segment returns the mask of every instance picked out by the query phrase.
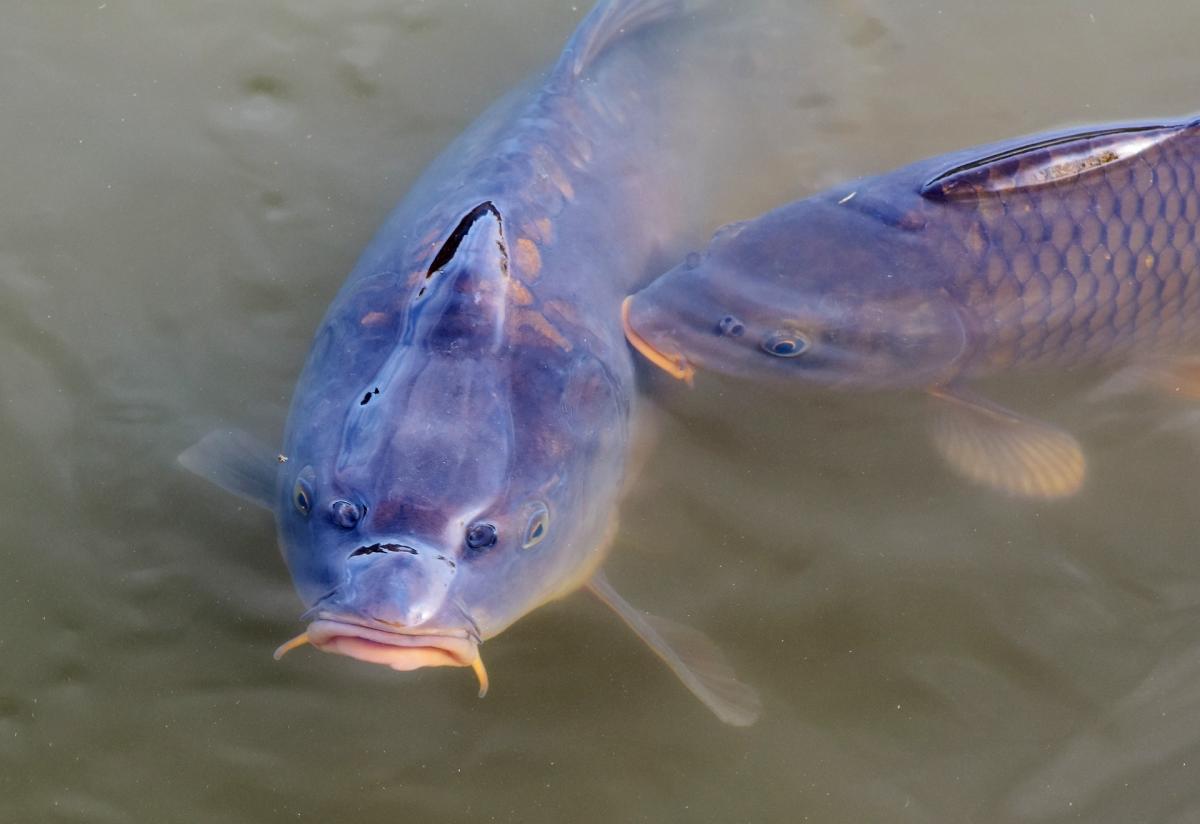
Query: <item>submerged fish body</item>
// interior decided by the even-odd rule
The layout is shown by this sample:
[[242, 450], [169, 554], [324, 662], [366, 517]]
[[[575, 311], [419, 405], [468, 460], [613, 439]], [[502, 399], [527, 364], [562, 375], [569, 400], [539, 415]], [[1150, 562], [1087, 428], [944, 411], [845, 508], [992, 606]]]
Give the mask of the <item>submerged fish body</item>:
[[546, 77], [499, 102], [444, 152], [379, 231], [328, 310], [293, 396], [280, 463], [261, 450], [256, 471], [230, 436], [212, 438], [182, 456], [183, 463], [229, 488], [258, 499], [275, 512], [281, 547], [310, 622], [307, 633], [280, 649], [279, 655], [303, 643], [402, 670], [438, 665], [473, 666], [487, 688], [478, 646], [536, 607], [587, 585], [615, 610], [726, 722], [747, 724], [758, 714], [755, 694], [735, 680], [714, 648], [701, 642], [687, 658], [671, 649], [673, 629], [625, 604], [597, 571], [610, 545], [629, 441], [633, 400], [633, 366], [618, 317], [621, 299], [650, 273], [650, 259], [674, 230], [663, 216], [675, 166], [663, 157], [653, 71], [662, 66], [623, 42], [680, 11], [673, 0], [607, 0], [590, 12]]
[[1070, 434], [973, 396], [963, 384], [973, 378], [1020, 368], [1130, 364], [1141, 373], [1200, 388], [1193, 358], [1200, 354], [1200, 124], [1193, 118], [1182, 122], [1118, 124], [1018, 139], [923, 161], [881, 176], [860, 180], [717, 231], [709, 248], [632, 297], [624, 308], [627, 335], [636, 348], [677, 377], [690, 379], [694, 367], [761, 379], [855, 389], [924, 388], [939, 401], [933, 425], [934, 444], [952, 465], [974, 479], [1017, 494], [1052, 497], [1077, 491], [1086, 467], [1080, 446]]

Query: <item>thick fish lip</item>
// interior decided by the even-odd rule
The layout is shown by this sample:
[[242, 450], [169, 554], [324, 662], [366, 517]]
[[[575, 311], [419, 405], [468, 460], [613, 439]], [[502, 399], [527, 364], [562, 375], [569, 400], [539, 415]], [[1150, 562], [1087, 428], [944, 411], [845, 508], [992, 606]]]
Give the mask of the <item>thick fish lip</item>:
[[630, 319], [633, 296], [628, 296], [623, 302], [621, 308], [621, 318], [625, 336], [631, 346], [650, 362], [678, 380], [682, 380], [690, 386], [694, 384], [695, 369], [683, 355], [670, 353], [653, 345], [634, 328]]
[[466, 629], [435, 630], [414, 629], [398, 632], [330, 617], [318, 617], [308, 625], [307, 631], [280, 646], [273, 655], [277, 661], [291, 650], [309, 643], [323, 651], [347, 656], [370, 663], [382, 664], [398, 671], [407, 671], [434, 666], [470, 666], [479, 680], [479, 697], [484, 697], [488, 690], [489, 678], [478, 650], [479, 640], [477, 633]]
[[384, 665], [399, 671], [408, 671], [430, 666], [472, 666], [479, 659], [478, 644], [465, 630], [429, 630], [407, 629], [403, 631], [391, 631], [329, 618], [319, 618], [308, 625], [307, 636], [309, 643], [322, 651], [345, 655], [360, 660]]

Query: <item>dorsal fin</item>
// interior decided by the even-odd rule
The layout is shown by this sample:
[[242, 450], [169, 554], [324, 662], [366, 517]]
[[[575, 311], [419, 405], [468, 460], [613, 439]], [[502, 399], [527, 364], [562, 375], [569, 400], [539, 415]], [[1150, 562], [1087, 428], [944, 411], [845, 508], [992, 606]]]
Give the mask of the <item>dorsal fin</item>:
[[683, 6], [682, 0], [602, 0], [581, 23], [569, 40], [552, 73], [553, 79], [560, 82], [571, 83], [578, 79], [611, 44], [648, 26], [677, 14]]
[[512, 286], [508, 270], [508, 252], [501, 214], [492, 202], [486, 201], [469, 211], [450, 234], [435, 257], [411, 304], [411, 318], [403, 336], [410, 342], [417, 342], [429, 349], [472, 356], [500, 345]]
[[990, 194], [1028, 189], [1081, 178], [1137, 157], [1192, 127], [1192, 123], [1174, 125], [1140, 124], [1087, 130], [1018, 141], [1010, 148], [1004, 148], [954, 166], [936, 175], [921, 187], [920, 195], [933, 200], [975, 199]]

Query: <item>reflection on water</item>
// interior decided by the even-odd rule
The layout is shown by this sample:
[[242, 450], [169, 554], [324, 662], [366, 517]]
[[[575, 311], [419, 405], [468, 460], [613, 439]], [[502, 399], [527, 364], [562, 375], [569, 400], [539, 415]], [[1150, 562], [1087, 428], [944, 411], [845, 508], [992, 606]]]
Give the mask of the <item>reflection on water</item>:
[[[1200, 817], [1195, 659], [1200, 582], [1192, 507], [1198, 432], [1191, 404], [1137, 395], [1084, 403], [1097, 374], [996, 381], [987, 394], [1080, 434], [1091, 473], [1081, 496], [1053, 504], [1014, 500], [968, 487], [940, 467], [924, 441], [925, 401], [909, 396], [789, 395], [710, 377], [689, 391], [647, 371], [645, 384], [660, 410], [657, 443], [625, 506], [609, 574], [633, 601], [704, 628], [766, 696], [765, 721], [746, 731], [722, 728], [599, 606], [580, 595], [537, 611], [488, 646], [493, 692], [481, 702], [463, 671], [396, 673], [312, 653], [274, 664], [268, 653], [294, 631], [297, 607], [267, 519], [178, 471], [174, 454], [222, 420], [275, 439], [313, 327], [365, 241], [420, 168], [486, 104], [553, 56], [583, 10], [543, 0], [496, 4], [310, 0], [262, 4], [140, 2], [14, 5], [0, 30], [0, 192], [0, 439], [5, 597], [0, 602], [0, 821], [129, 821], [446, 820], [1189, 822]], [[756, 1], [703, 50], [714, 147], [723, 150], [705, 178], [719, 196], [687, 204], [707, 226], [754, 214], [780, 201], [937, 152], [1059, 125], [1189, 112], [1196, 107], [1193, 41], [1200, 11], [1177, 1], [1148, 14], [1116, 0], [1039, 5]], [[753, 48], [729, 45], [754, 32]]]

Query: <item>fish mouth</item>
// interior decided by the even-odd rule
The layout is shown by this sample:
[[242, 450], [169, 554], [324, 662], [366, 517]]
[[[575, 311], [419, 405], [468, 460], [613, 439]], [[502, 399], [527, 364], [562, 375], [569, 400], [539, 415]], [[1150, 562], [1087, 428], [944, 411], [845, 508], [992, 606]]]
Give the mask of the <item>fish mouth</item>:
[[398, 671], [410, 671], [426, 667], [443, 666], [471, 667], [479, 679], [481, 698], [488, 690], [487, 674], [478, 650], [479, 642], [468, 630], [424, 630], [406, 629], [402, 632], [379, 628], [328, 617], [320, 617], [310, 623], [306, 631], [282, 645], [274, 652], [277, 661], [290, 651], [308, 643], [321, 651], [343, 655], [362, 661], [383, 665]]
[[693, 386], [695, 370], [691, 363], [682, 355], [668, 353], [656, 347], [634, 329], [630, 321], [631, 302], [634, 296], [628, 296], [621, 304], [621, 318], [625, 336], [634, 349], [649, 361], [676, 379], [684, 381], [689, 386]]

